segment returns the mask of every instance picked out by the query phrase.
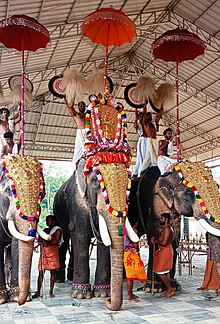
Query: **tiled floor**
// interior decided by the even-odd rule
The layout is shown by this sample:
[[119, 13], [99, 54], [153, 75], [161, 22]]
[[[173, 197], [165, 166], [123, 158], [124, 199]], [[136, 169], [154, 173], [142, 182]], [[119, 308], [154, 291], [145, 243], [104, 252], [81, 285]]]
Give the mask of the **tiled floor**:
[[[140, 300], [138, 303], [130, 302], [126, 299], [126, 282], [124, 282], [124, 302], [121, 310], [116, 312], [107, 310], [104, 303], [103, 299], [95, 299], [79, 301], [73, 300], [70, 296], [71, 290], [71, 286], [70, 282], [56, 284], [55, 291], [56, 298], [52, 299], [48, 298], [49, 282], [49, 273], [47, 273], [45, 282], [44, 293], [47, 297], [36, 299], [20, 307], [15, 303], [9, 303], [0, 306], [0, 323], [15, 324], [31, 324], [40, 323], [45, 324], [68, 323], [93, 323], [97, 324], [106, 323], [127, 323], [132, 324], [153, 323], [157, 324], [164, 323], [210, 323], [219, 323], [220, 319], [220, 297], [215, 297], [214, 291], [206, 292], [197, 291], [196, 288], [201, 286], [205, 264], [206, 256], [202, 255], [198, 256], [196, 255], [193, 260], [194, 266], [193, 271], [193, 275], [189, 277], [187, 267], [183, 267], [183, 276], [176, 276], [182, 287], [182, 290], [169, 299], [160, 298], [160, 294], [152, 295], [141, 290], [136, 292]], [[37, 266], [37, 261], [38, 255], [35, 253], [33, 265], [32, 278], [32, 283], [31, 287], [33, 292], [36, 290]], [[143, 259], [146, 264], [147, 261], [147, 249], [143, 248], [141, 250]], [[94, 269], [95, 260], [91, 259], [91, 268]], [[141, 287], [140, 283], [136, 282], [135, 288]]]

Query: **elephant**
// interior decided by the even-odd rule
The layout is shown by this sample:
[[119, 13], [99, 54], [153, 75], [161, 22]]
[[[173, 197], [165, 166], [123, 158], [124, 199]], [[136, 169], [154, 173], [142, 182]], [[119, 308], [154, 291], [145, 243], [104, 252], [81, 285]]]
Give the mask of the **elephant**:
[[[20, 306], [31, 299], [29, 292], [30, 286], [30, 279], [32, 256], [36, 231], [37, 226], [38, 231], [45, 239], [49, 240], [50, 236], [46, 235], [37, 224], [40, 208], [38, 203], [43, 196], [43, 182], [41, 176], [42, 172], [40, 163], [34, 158], [28, 156], [8, 155], [2, 162], [2, 173], [0, 183], [0, 273], [0, 304], [10, 301], [17, 301]], [[11, 258], [12, 266], [10, 288], [6, 284], [4, 266], [4, 246], [11, 242]]]
[[160, 229], [159, 222], [160, 215], [167, 212], [171, 214], [175, 234], [175, 238], [173, 244], [174, 252], [174, 257], [173, 268], [171, 272], [171, 278], [175, 278], [175, 267], [177, 254], [176, 249], [178, 247], [180, 235], [180, 216], [193, 217], [201, 224], [203, 228], [207, 231], [211, 245], [211, 249], [213, 253], [215, 265], [219, 278], [220, 276], [220, 249], [218, 236], [220, 236], [219, 205], [219, 196], [218, 187], [208, 167], [202, 162], [195, 163], [187, 162], [182, 162], [175, 165], [171, 171], [160, 176], [159, 170], [156, 166], [150, 168], [144, 173], [143, 177], [132, 182], [129, 202], [128, 219], [136, 219], [139, 223], [139, 227], [138, 231], [139, 235], [146, 233], [147, 235], [150, 249], [149, 252], [149, 258], [147, 278], [152, 281], [153, 248], [152, 250], [151, 237], [154, 236], [158, 237]]
[[[87, 141], [85, 145], [85, 155], [79, 161], [77, 169], [67, 182], [63, 184], [56, 194], [54, 202], [54, 214], [63, 231], [66, 238], [71, 237], [71, 244], [73, 252], [73, 269], [72, 298], [78, 298], [104, 297], [107, 308], [111, 310], [120, 310], [123, 300], [123, 256], [124, 240], [122, 230], [125, 223], [131, 239], [137, 242], [138, 238], [128, 222], [127, 217], [127, 203], [131, 172], [129, 171], [130, 151], [126, 139], [126, 130], [125, 113], [121, 104], [112, 105], [110, 101], [96, 98], [89, 106], [86, 112]], [[89, 245], [93, 236], [97, 237], [97, 264], [93, 288], [91, 291], [89, 264]]]

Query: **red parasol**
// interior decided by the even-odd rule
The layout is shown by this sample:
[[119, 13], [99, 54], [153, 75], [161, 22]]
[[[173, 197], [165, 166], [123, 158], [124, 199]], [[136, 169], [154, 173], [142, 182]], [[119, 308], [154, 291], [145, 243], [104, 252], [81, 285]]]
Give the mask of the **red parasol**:
[[115, 9], [111, 7], [112, 8], [102, 8], [95, 11], [85, 17], [84, 22], [82, 27], [83, 35], [91, 39], [94, 43], [101, 44], [106, 47], [106, 54], [104, 78], [104, 90], [106, 85], [107, 68], [108, 54], [108, 49], [110, 45], [119, 46], [127, 42], [130, 43], [136, 34], [136, 27], [133, 21], [129, 18], [120, 10]]
[[200, 55], [203, 55], [206, 47], [204, 43], [198, 36], [191, 32], [185, 29], [175, 28], [177, 29], [167, 31], [153, 42], [151, 46], [151, 49], [154, 57], [162, 60], [168, 62], [176, 62], [176, 121], [176, 130], [177, 140], [176, 138], [177, 146], [177, 162], [181, 161], [180, 160], [180, 140], [179, 117], [179, 110], [178, 79], [178, 67], [179, 63], [190, 60], [193, 60]]
[[42, 48], [46, 47], [50, 40], [50, 38], [48, 30], [36, 20], [34, 18], [24, 15], [15, 15], [8, 18], [6, 18], [0, 21], [0, 41], [5, 47], [14, 49], [18, 50], [22, 52], [22, 72], [21, 95], [21, 154], [24, 155], [24, 73], [24, 50], [35, 51]]

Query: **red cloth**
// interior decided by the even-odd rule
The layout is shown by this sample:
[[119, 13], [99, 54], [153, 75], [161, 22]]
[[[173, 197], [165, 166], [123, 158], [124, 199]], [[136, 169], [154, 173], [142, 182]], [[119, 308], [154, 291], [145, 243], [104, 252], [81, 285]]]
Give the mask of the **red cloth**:
[[51, 270], [58, 269], [60, 265], [59, 264], [59, 254], [58, 249], [59, 249], [58, 245], [53, 245], [49, 246], [42, 246], [42, 250], [38, 265], [38, 271], [45, 270]]
[[215, 268], [214, 261], [212, 260], [207, 259], [205, 272], [203, 281], [202, 286], [203, 289], [209, 289], [213, 290], [220, 289], [220, 279], [219, 279]]
[[137, 280], [141, 282], [146, 282], [147, 280], [146, 274], [143, 262], [140, 257], [139, 253], [133, 253], [130, 251], [126, 251], [128, 252], [124, 252], [124, 263], [126, 274], [126, 279], [129, 280]]
[[173, 259], [173, 250], [172, 245], [170, 245], [162, 247], [156, 251], [154, 257], [153, 268], [154, 272], [159, 272], [166, 271], [172, 269]]

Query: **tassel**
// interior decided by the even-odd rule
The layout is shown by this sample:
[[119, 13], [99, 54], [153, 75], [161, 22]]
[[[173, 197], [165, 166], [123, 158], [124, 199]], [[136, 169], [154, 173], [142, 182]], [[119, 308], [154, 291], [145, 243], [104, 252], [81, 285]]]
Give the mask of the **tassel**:
[[86, 87], [88, 95], [89, 94], [94, 94], [96, 95], [103, 94], [104, 90], [104, 74], [103, 70], [95, 68], [94, 67], [90, 75], [88, 75], [87, 80]]
[[173, 104], [174, 106], [175, 98], [175, 87], [173, 84], [166, 82], [164, 83], [162, 83], [157, 89], [157, 100], [158, 104], [166, 107], [167, 108], [172, 108]]
[[123, 235], [125, 236], [127, 234], [126, 227], [124, 224], [123, 229]]
[[153, 101], [155, 100], [157, 96], [155, 86], [155, 81], [151, 77], [142, 75], [139, 79], [136, 87], [135, 88], [135, 92], [137, 101], [140, 102], [145, 103], [150, 100]]
[[123, 226], [124, 225], [120, 224], [118, 226], [118, 235], [121, 236], [123, 235]]
[[75, 69], [70, 69], [65, 71], [61, 82], [63, 88], [65, 88], [66, 96], [66, 98], [68, 102], [82, 100], [82, 98], [85, 92], [85, 80], [83, 75], [79, 70]]

